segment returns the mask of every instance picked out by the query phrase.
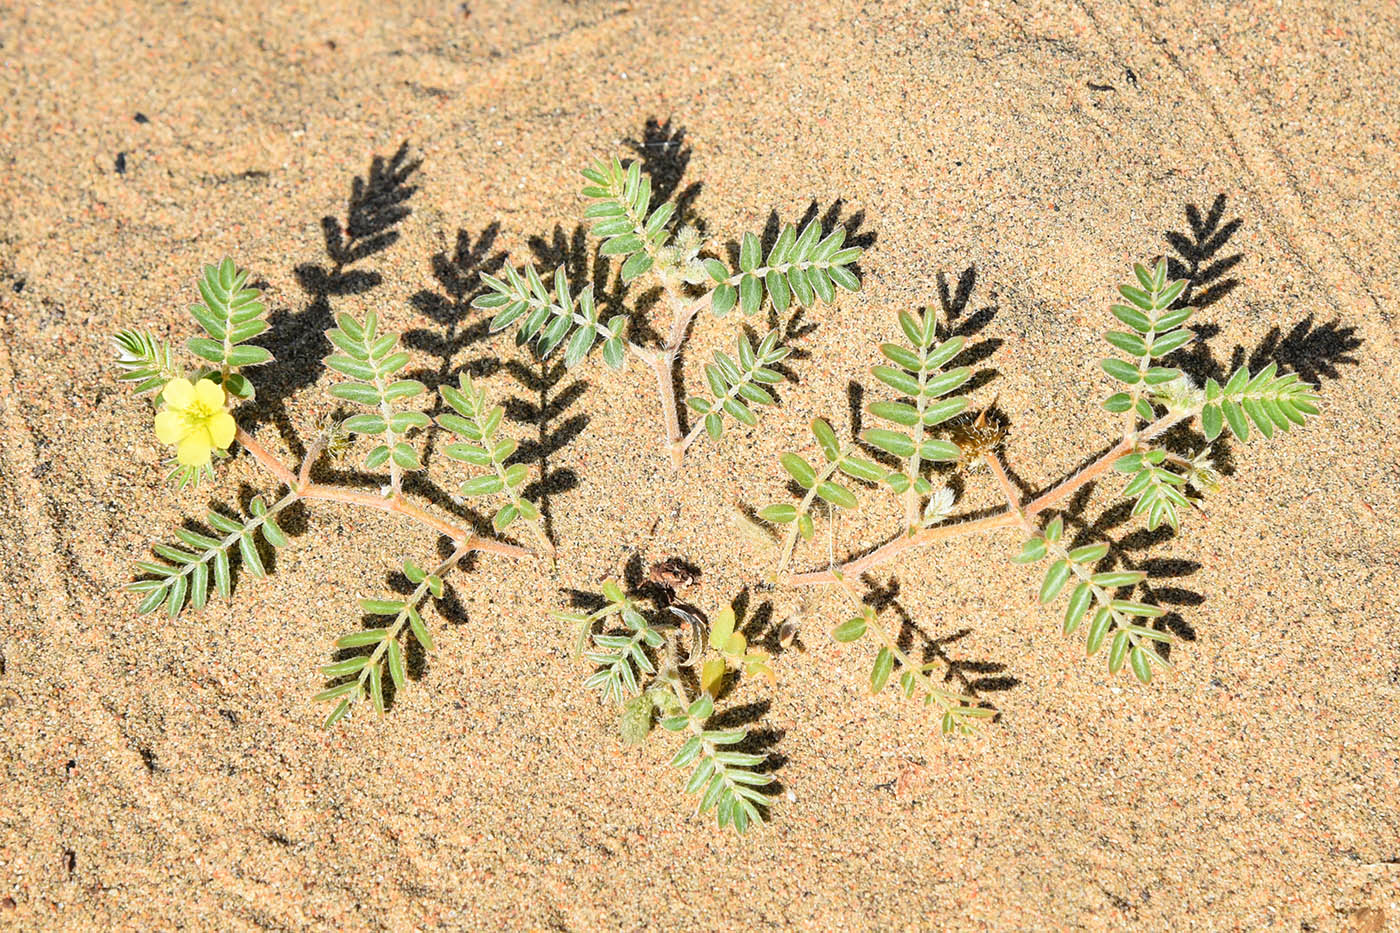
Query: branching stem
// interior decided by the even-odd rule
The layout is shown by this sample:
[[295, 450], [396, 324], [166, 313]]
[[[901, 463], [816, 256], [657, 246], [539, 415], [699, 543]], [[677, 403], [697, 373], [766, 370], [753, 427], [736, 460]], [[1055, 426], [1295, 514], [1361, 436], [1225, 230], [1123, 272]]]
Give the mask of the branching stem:
[[[1197, 415], [1199, 407], [1184, 411], [1169, 413], [1122, 440], [1086, 467], [1020, 507], [1019, 512], [1011, 505], [1001, 511], [979, 519], [935, 525], [911, 535], [900, 535], [865, 555], [830, 569], [783, 576], [781, 564], [777, 577], [778, 582], [794, 586], [828, 585], [839, 581], [838, 575], [857, 576], [876, 566], [889, 562], [909, 550], [954, 537], [1020, 525], [1033, 519], [1035, 515], [1065, 500], [1082, 487], [1095, 481], [1111, 469], [1115, 461], [1178, 424]], [[1008, 499], [1009, 503], [1016, 498], [1013, 490]]]
[[298, 498], [305, 499], [341, 502], [403, 515], [452, 539], [456, 545], [469, 551], [481, 551], [516, 557], [530, 557], [533, 552], [525, 548], [477, 535], [473, 532], [440, 518], [406, 499], [398, 491], [389, 497], [344, 487], [309, 482], [309, 467], [303, 464], [300, 477], [290, 470], [240, 426], [236, 432], [236, 439], [260, 465], [288, 487]]
[[1011, 482], [1000, 456], [995, 449], [987, 453], [983, 459], [996, 479], [1006, 501], [1010, 512], [1019, 518], [1020, 522], [1027, 531], [1031, 531], [1035, 528], [1026, 517], [1022, 509], [1019, 493]]
[[666, 442], [673, 468], [679, 470], [685, 453], [695, 437], [684, 437], [681, 431], [674, 379], [675, 365], [691, 323], [698, 314], [712, 302], [713, 290], [688, 302], [671, 288], [666, 279], [658, 271], [657, 276], [671, 296], [674, 315], [666, 343], [660, 348], [645, 348], [629, 342], [626, 348], [653, 371], [656, 378], [666, 436]]

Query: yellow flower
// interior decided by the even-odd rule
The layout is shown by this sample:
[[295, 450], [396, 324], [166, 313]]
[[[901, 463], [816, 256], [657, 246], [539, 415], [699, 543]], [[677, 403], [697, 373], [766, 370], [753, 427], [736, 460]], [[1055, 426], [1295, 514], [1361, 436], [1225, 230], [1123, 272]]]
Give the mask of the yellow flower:
[[236, 428], [234, 420], [225, 408], [225, 392], [218, 384], [206, 378], [193, 385], [186, 378], [175, 378], [165, 385], [162, 395], [165, 407], [156, 415], [155, 430], [161, 443], [178, 445], [178, 462], [187, 466], [205, 466], [211, 461], [211, 449], [225, 450], [233, 440]]

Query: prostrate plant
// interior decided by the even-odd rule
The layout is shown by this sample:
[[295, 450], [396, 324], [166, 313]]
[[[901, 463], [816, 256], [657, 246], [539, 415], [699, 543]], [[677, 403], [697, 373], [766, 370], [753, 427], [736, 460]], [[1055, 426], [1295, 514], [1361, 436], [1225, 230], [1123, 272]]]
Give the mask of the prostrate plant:
[[[624, 742], [642, 744], [658, 720], [665, 731], [690, 733], [671, 760], [672, 766], [692, 769], [684, 790], [698, 797], [697, 812], [713, 811], [719, 827], [732, 826], [741, 833], [762, 820], [769, 798], [762, 789], [774, 781], [770, 774], [755, 770], [768, 756], [740, 750], [750, 735], [745, 728], [714, 728], [715, 700], [721, 695], [731, 665], [751, 674], [773, 678], [766, 653], [749, 650], [742, 634], [734, 632], [734, 612], [728, 608], [719, 615], [706, 643], [716, 654], [708, 659], [696, 654], [698, 619], [674, 608], [649, 614], [613, 580], [602, 585], [603, 607], [593, 612], [558, 611], [554, 616], [578, 626], [578, 654], [598, 668], [584, 683], [619, 709], [619, 728]], [[701, 692], [692, 698], [682, 670], [701, 665]], [[688, 630], [691, 643], [682, 658], [680, 644], [682, 632]]]
[[[872, 374], [901, 397], [869, 405], [870, 414], [895, 426], [870, 428], [861, 439], [894, 466], [884, 466], [859, 455], [856, 443], [841, 444], [827, 421], [813, 420], [812, 430], [824, 462], [819, 468], [794, 451], [781, 455], [781, 466], [805, 492], [800, 502], [769, 505], [758, 516], [785, 530], [772, 579], [789, 587], [838, 583], [854, 600], [860, 613], [832, 632], [837, 641], [853, 641], [872, 631], [882, 643], [872, 671], [872, 688], [883, 687], [898, 660], [906, 692], [921, 690], [942, 712], [945, 732], [988, 712], [972, 706], [969, 698], [934, 694], [931, 682], [920, 681], [926, 670], [905, 657], [852, 587], [862, 574], [920, 547], [961, 535], [1015, 527], [1027, 536], [1016, 562], [1050, 561], [1039, 590], [1040, 602], [1050, 604], [1073, 580], [1062, 626], [1067, 635], [1086, 623], [1086, 651], [1091, 656], [1108, 644], [1108, 668], [1115, 674], [1126, 662], [1144, 684], [1168, 661], [1156, 646], [1170, 643], [1172, 635], [1150, 624], [1166, 613], [1162, 607], [1131, 597], [1147, 573], [1113, 569], [1110, 541], [1071, 547], [1065, 539], [1063, 515], [1047, 515], [1078, 490], [1115, 470], [1129, 477], [1120, 494], [1134, 500], [1132, 514], [1143, 517], [1148, 528], [1178, 527], [1182, 508], [1192, 501], [1187, 491], [1214, 492], [1220, 481], [1209, 457], [1210, 447], [1227, 424], [1241, 442], [1250, 438], [1251, 426], [1266, 438], [1301, 424], [1318, 410], [1316, 389], [1271, 364], [1253, 375], [1243, 366], [1223, 385], [1212, 379], [1199, 389], [1178, 369], [1160, 362], [1195, 336], [1183, 327], [1193, 313], [1191, 307], [1174, 307], [1187, 283], [1168, 280], [1165, 260], [1150, 268], [1135, 266], [1136, 283], [1119, 288], [1127, 303], [1111, 305], [1111, 313], [1129, 329], [1107, 332], [1106, 341], [1128, 356], [1103, 359], [1102, 369], [1124, 388], [1102, 402], [1106, 410], [1123, 415], [1122, 439], [1080, 471], [1027, 501], [1009, 479], [1000, 450], [1006, 430], [984, 410], [974, 419], [956, 418], [969, 406], [966, 398], [951, 395], [972, 376], [966, 365], [950, 368], [964, 348], [962, 337], [939, 341], [936, 316], [901, 313], [898, 322], [908, 344], [883, 343], [879, 350], [895, 366], [877, 365]], [[903, 516], [898, 534], [881, 545], [843, 563], [835, 560], [835, 517], [860, 505], [854, 491], [836, 480], [837, 474], [895, 495]], [[950, 462], [957, 471], [985, 465], [1007, 505], [994, 513], [953, 515], [954, 493], [935, 479], [930, 465]], [[798, 538], [812, 540], [817, 513], [832, 516], [829, 568], [790, 574], [788, 567]], [[1208, 445], [1193, 456], [1183, 457], [1160, 445], [1166, 432], [1198, 423]]]
[[676, 203], [668, 201], [653, 207], [651, 184], [636, 161], [626, 166], [615, 158], [584, 170], [585, 217], [593, 220], [592, 233], [601, 239], [600, 254], [619, 259], [624, 286], [648, 274], [660, 288], [673, 314], [667, 336], [661, 347], [641, 346], [627, 337], [630, 311], [602, 320], [594, 283], [572, 294], [564, 266], [554, 269], [549, 285], [533, 266], [506, 267], [504, 279], [482, 274], [490, 290], [476, 299], [473, 306], [494, 311], [490, 326], [493, 332], [515, 325], [520, 343], [533, 342], [541, 358], [563, 345], [565, 366], [576, 366], [597, 344], [607, 365], [621, 371], [629, 353], [645, 363], [656, 376], [671, 463], [678, 469], [686, 450], [704, 434], [718, 440], [730, 419], [751, 427], [758, 419], [752, 407], [775, 403], [767, 386], [780, 382], [783, 376], [773, 368], [792, 352], [782, 344], [782, 325], [771, 330], [755, 345], [743, 332], [736, 338], [735, 357], [719, 351], [705, 369], [707, 393], [692, 395], [685, 402], [701, 419], [687, 434], [682, 432], [675, 390], [678, 360], [693, 320], [707, 306], [720, 319], [737, 306], [745, 317], [753, 317], [767, 301], [780, 318], [795, 301], [803, 307], [835, 300], [836, 288], [857, 291], [860, 283], [851, 266], [863, 251], [845, 244], [846, 230], [840, 226], [823, 238], [821, 224], [815, 217], [799, 231], [791, 224], [784, 227], [764, 257], [759, 236], [745, 233], [739, 246], [737, 271], [718, 258], [701, 255], [706, 245], [694, 227], [676, 227]]
[[[779, 462], [798, 490], [797, 500], [767, 505], [744, 527], [775, 552], [769, 583], [789, 587], [836, 584], [852, 604], [851, 614], [830, 633], [838, 642], [872, 641], [871, 693], [893, 685], [937, 714], [943, 733], [967, 733], [995, 713], [973, 696], [946, 689], [933, 674], [946, 662], [917, 660], [857, 586], [866, 572], [916, 549], [961, 535], [1016, 527], [1024, 541], [1015, 562], [1049, 561], [1038, 590], [1042, 604], [1067, 593], [1064, 634], [1083, 629], [1089, 656], [1106, 647], [1110, 672], [1129, 666], [1144, 684], [1168, 661], [1161, 647], [1171, 642], [1143, 571], [1120, 566], [1111, 540], [1076, 541], [1066, 533], [1064, 505], [1078, 491], [1116, 471], [1127, 478], [1121, 491], [1148, 529], [1178, 528], [1183, 508], [1219, 485], [1210, 450], [1227, 425], [1240, 441], [1301, 425], [1318, 410], [1316, 389], [1272, 366], [1198, 386], [1165, 359], [1191, 342], [1183, 281], [1168, 282], [1166, 262], [1139, 267], [1110, 312], [1127, 328], [1104, 335], [1119, 353], [1100, 365], [1119, 386], [1102, 405], [1123, 420], [1121, 437], [1082, 469], [1035, 496], [1024, 497], [1010, 479], [1001, 451], [1007, 429], [988, 406], [973, 416], [966, 392], [972, 377], [963, 336], [947, 336], [934, 313], [899, 313], [901, 340], [882, 343], [873, 376], [894, 394], [867, 409], [878, 424], [845, 441], [823, 417], [809, 422], [817, 455], [786, 451]], [[145, 331], [117, 334], [119, 378], [154, 400], [157, 439], [176, 448], [167, 478], [181, 488], [215, 478], [214, 464], [237, 443], [273, 480], [270, 489], [252, 498], [246, 516], [215, 510], [152, 547], [157, 559], [137, 562], [140, 611], [201, 609], [214, 591], [229, 598], [236, 566], [255, 577], [266, 574], [265, 549], [288, 547], [282, 512], [300, 502], [336, 502], [403, 515], [450, 541], [432, 561], [401, 560], [408, 594], [359, 599], [359, 608], [376, 622], [341, 636], [317, 701], [332, 703], [327, 727], [366, 705], [380, 713], [406, 682], [407, 639], [435, 650], [420, 607], [445, 593], [445, 577], [473, 550], [520, 558], [534, 551], [482, 535], [415, 502], [405, 492], [405, 475], [424, 470], [424, 433], [447, 431], [442, 453], [467, 467], [459, 495], [487, 501], [497, 534], [525, 526], [544, 554], [556, 556], [538, 505], [526, 496], [530, 471], [503, 430], [504, 411], [463, 371], [457, 386], [443, 385], [435, 422], [422, 408], [425, 385], [403, 375], [411, 357], [375, 315], [336, 315], [326, 367], [341, 375], [328, 392], [359, 410], [324, 422], [294, 473], [239, 425], [231, 406], [255, 397], [250, 372], [272, 355], [250, 341], [268, 329], [259, 292], [228, 259], [204, 269], [192, 315], [204, 332], [185, 343], [193, 361]], [[493, 312], [491, 331], [511, 328], [543, 358], [562, 347], [565, 367], [576, 366], [596, 347], [615, 370], [632, 354], [653, 370], [660, 391], [667, 449], [675, 466], [702, 435], [718, 440], [732, 421], [751, 426], [783, 376], [790, 311], [859, 287], [844, 227], [823, 236], [820, 221], [783, 227], [765, 253], [758, 235], [746, 233], [737, 246], [737, 269], [706, 253], [701, 234], [678, 223], [676, 202], [652, 203], [651, 185], [639, 166], [613, 160], [586, 169], [586, 211], [603, 257], [617, 257], [624, 286], [650, 275], [671, 313], [669, 332], [659, 346], [632, 342], [636, 308], [606, 317], [595, 284], [573, 289], [563, 266], [543, 276], [531, 265], [479, 276], [486, 289], [472, 303]], [[622, 739], [640, 745], [657, 725], [685, 735], [672, 759], [700, 811], [741, 832], [765, 819], [773, 778], [750, 730], [728, 726], [715, 705], [736, 680], [753, 676], [774, 684], [773, 658], [738, 630], [735, 611], [725, 607], [709, 625], [694, 611], [663, 601], [648, 607], [608, 580], [596, 610], [555, 613], [578, 628], [578, 654], [594, 666], [584, 683], [617, 709]], [[681, 350], [698, 313], [755, 315], [767, 303], [774, 325], [756, 340], [742, 327], [732, 354], [719, 351], [704, 369], [704, 388], [684, 400], [699, 421], [682, 432], [676, 389]], [[837, 559], [839, 520], [878, 491], [898, 518], [892, 537], [844, 561]], [[364, 467], [381, 474], [379, 491], [312, 481], [320, 458], [346, 453], [353, 437], [364, 439]], [[959, 513], [950, 473], [989, 473], [1004, 507]], [[666, 595], [695, 581], [682, 561], [654, 565], [651, 580]], [[825, 527], [825, 568], [792, 572], [800, 545], [817, 546], [818, 520]], [[1165, 444], [1198, 426], [1207, 445], [1185, 457]], [[791, 619], [776, 633], [781, 646], [795, 638]]]
[[[401, 640], [407, 627], [426, 652], [434, 645], [417, 607], [430, 595], [443, 595], [443, 577], [473, 550], [518, 557], [531, 555], [524, 547], [481, 536], [414, 503], [402, 491], [403, 472], [423, 469], [412, 437], [430, 424], [426, 413], [396, 405], [424, 394], [422, 383], [397, 377], [409, 361], [396, 334], [382, 331], [374, 311], [362, 321], [341, 313], [328, 336], [338, 351], [324, 361], [329, 368], [350, 378], [330, 386], [332, 396], [361, 405], [368, 411], [324, 425], [295, 474], [236, 423], [230, 401], [254, 398], [254, 385], [243, 369], [271, 361], [268, 350], [245, 342], [267, 329], [259, 291], [247, 285], [248, 275], [228, 259], [206, 268], [198, 284], [203, 301], [189, 310], [208, 336], [191, 337], [185, 347], [202, 362], [189, 373], [171, 346], [142, 331], [124, 331], [115, 337], [121, 380], [132, 383], [138, 394], [154, 393], [158, 440], [178, 447], [169, 476], [180, 487], [214, 477], [213, 458], [224, 458], [235, 441], [275, 480], [282, 494], [269, 504], [262, 495], [254, 497], [244, 518], [210, 510], [205, 530], [183, 527], [174, 530], [180, 546], [160, 542], [152, 547], [159, 559], [135, 563], [143, 577], [129, 586], [143, 597], [138, 610], [144, 613], [163, 607], [172, 619], [186, 607], [203, 609], [213, 587], [222, 597], [230, 598], [235, 562], [255, 578], [266, 573], [257, 538], [275, 550], [289, 544], [276, 516], [302, 500], [338, 502], [400, 514], [451, 540], [451, 555], [427, 571], [411, 560], [403, 560], [403, 572], [416, 587], [406, 598], [360, 600], [367, 615], [391, 617], [387, 625], [352, 632], [335, 643], [350, 654], [321, 670], [333, 683], [315, 699], [335, 702], [327, 726], [344, 717], [356, 702], [367, 699], [383, 713], [385, 673], [398, 690], [406, 684]], [[439, 424], [464, 438], [448, 447], [450, 457], [493, 470], [463, 483], [466, 496], [504, 492], [508, 501], [495, 515], [496, 530], [505, 530], [517, 516], [530, 522], [544, 549], [554, 552], [540, 525], [538, 508], [520, 494], [529, 468], [509, 461], [516, 442], [498, 437], [502, 409], [487, 406], [483, 395], [464, 375], [461, 390], [443, 386], [443, 398], [459, 415], [441, 415]], [[364, 463], [372, 471], [388, 465], [388, 481], [378, 493], [311, 481], [311, 470], [325, 452], [346, 448], [349, 433], [374, 439]]]

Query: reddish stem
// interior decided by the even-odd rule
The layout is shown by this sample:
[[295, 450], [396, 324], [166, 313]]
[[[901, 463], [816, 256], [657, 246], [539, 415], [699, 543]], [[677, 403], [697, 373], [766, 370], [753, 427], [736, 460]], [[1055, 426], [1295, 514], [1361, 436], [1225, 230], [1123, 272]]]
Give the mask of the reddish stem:
[[441, 518], [406, 500], [399, 494], [389, 497], [343, 487], [308, 482], [309, 469], [304, 468], [300, 477], [296, 475], [242, 428], [238, 426], [235, 438], [261, 466], [272, 474], [300, 498], [316, 500], [341, 502], [403, 515], [452, 539], [461, 549], [482, 551], [516, 557], [532, 556], [533, 552], [528, 549], [489, 538], [485, 538]]
[[[954, 537], [1029, 523], [1038, 514], [1061, 502], [1111, 469], [1116, 460], [1186, 419], [1193, 416], [1195, 412], [1168, 414], [1125, 438], [1086, 467], [1019, 508], [1019, 512], [1011, 506], [984, 518], [952, 524], [941, 524], [888, 542], [865, 555], [831, 569], [790, 575], [781, 581], [794, 586], [822, 585], [838, 582], [838, 574], [843, 577], [857, 576], [874, 567], [890, 561], [909, 550]], [[999, 460], [990, 458], [993, 471], [998, 473], [1009, 502], [1017, 500]]]

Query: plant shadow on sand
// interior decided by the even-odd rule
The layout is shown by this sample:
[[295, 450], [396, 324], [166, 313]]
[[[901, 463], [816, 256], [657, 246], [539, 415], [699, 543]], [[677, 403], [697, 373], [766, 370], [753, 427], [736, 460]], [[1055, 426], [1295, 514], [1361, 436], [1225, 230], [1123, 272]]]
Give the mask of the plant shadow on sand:
[[[955, 657], [949, 647], [972, 633], [967, 627], [948, 634], [932, 634], [914, 618], [901, 599], [902, 585], [897, 575], [891, 574], [882, 581], [872, 572], [861, 576], [862, 599], [879, 614], [892, 613], [897, 621], [896, 641], [902, 651], [918, 656], [922, 665], [938, 661], [943, 665], [942, 681], [987, 708], [996, 709], [987, 694], [1010, 690], [1020, 683], [1003, 662], [988, 659], [966, 660]], [[1000, 376], [999, 369], [984, 365], [1004, 342], [1001, 338], [982, 335], [998, 314], [999, 306], [993, 303], [971, 310], [978, 277], [975, 265], [967, 266], [952, 285], [942, 272], [936, 277], [939, 306], [926, 312], [938, 314], [938, 340], [961, 338], [968, 342], [953, 362], [974, 368], [971, 376], [960, 391], [969, 392], [989, 384]], [[863, 454], [891, 468], [897, 463], [887, 454], [860, 439], [866, 416], [866, 399], [872, 392], [862, 383], [853, 379], [847, 386], [848, 423], [851, 436]], [[962, 478], [952, 465], [927, 462], [923, 466], [935, 487], [941, 480], [961, 495]], [[890, 395], [891, 391], [881, 384], [873, 390], [880, 399]], [[789, 491], [801, 493], [794, 484]]]
[[397, 227], [413, 212], [408, 202], [417, 189], [411, 182], [421, 163], [409, 157], [409, 144], [405, 141], [391, 157], [373, 156], [366, 176], [353, 178], [344, 222], [331, 214], [321, 218], [325, 252], [324, 262], [303, 263], [295, 268], [294, 275], [309, 300], [299, 313], [278, 307], [268, 315], [269, 328], [262, 343], [272, 354], [275, 360], [257, 372], [258, 394], [251, 407], [255, 416], [270, 417], [297, 458], [306, 451], [287, 411], [287, 401], [299, 391], [314, 385], [324, 371], [323, 358], [332, 350], [326, 332], [334, 326], [334, 300], [354, 296], [365, 296], [384, 282], [382, 274], [365, 266], [368, 260], [393, 246], [401, 236]]
[[[653, 186], [649, 211], [674, 197], [676, 210], [670, 225], [677, 230], [686, 225], [708, 235], [707, 222], [696, 212], [696, 203], [705, 183], [684, 179], [693, 155], [684, 126], [676, 126], [673, 120], [652, 118], [647, 119], [640, 139], [625, 140]], [[817, 219], [824, 237], [841, 224], [847, 229], [845, 245], [867, 249], [875, 243], [876, 233], [863, 229], [865, 212], [847, 213], [845, 201], [839, 198], [825, 208], [813, 200], [795, 224], [798, 229]], [[779, 315], [769, 303], [765, 321], [768, 329], [777, 329], [791, 351], [785, 363], [773, 366], [791, 382], [798, 381], [791, 364], [809, 358], [799, 342], [819, 326], [808, 319], [808, 310], [794, 299], [786, 315]], [[585, 229], [580, 224], [567, 242], [558, 227], [548, 250], [536, 247], [537, 256], [549, 255], [557, 262], [568, 262], [572, 284], [575, 271], [581, 272], [590, 262]], [[638, 313], [630, 316], [628, 336], [635, 342], [658, 346], [664, 339], [650, 321], [648, 312], [660, 303], [664, 293], [657, 286], [630, 297]], [[783, 223], [776, 211], [770, 211], [760, 237], [761, 253], [766, 256], [782, 231]], [[685, 365], [687, 348], [684, 343], [672, 371], [671, 390], [679, 400], [686, 397]], [[603, 314], [620, 312], [629, 296], [620, 279], [605, 293], [612, 303]], [[739, 240], [731, 237], [717, 248], [731, 268], [738, 268]], [[606, 261], [594, 249], [590, 257], [595, 269], [594, 283], [608, 280], [598, 263]], [[683, 435], [691, 429], [688, 406], [678, 405], [679, 426]], [[755, 344], [762, 336], [747, 322], [743, 324], [744, 337]], [[699, 325], [699, 317], [691, 321], [685, 338]], [[767, 387], [781, 405], [776, 387]], [[851, 269], [859, 272], [858, 262]]]
[[[421, 166], [406, 141], [390, 156], [373, 156], [366, 174], [353, 178], [344, 218], [326, 215], [320, 221], [324, 242], [324, 258], [296, 266], [293, 272], [307, 299], [299, 311], [276, 307], [269, 316], [269, 329], [262, 341], [275, 360], [257, 373], [258, 395], [246, 408], [257, 420], [271, 420], [296, 458], [305, 458], [308, 449], [289, 412], [289, 403], [298, 393], [315, 385], [325, 370], [323, 359], [333, 349], [326, 335], [341, 311], [362, 315], [366, 298], [385, 281], [371, 263], [399, 241], [401, 224], [411, 215], [416, 176]], [[489, 335], [487, 319], [471, 320], [471, 301], [482, 289], [480, 274], [500, 268], [505, 256], [494, 248], [500, 227], [493, 222], [475, 236], [459, 230], [453, 247], [431, 257], [431, 268], [440, 291], [419, 291], [409, 303], [434, 326], [408, 329], [403, 344], [434, 359], [436, 365], [404, 374], [422, 381], [431, 393], [452, 379], [456, 354]], [[490, 517], [469, 507], [441, 487], [424, 471], [413, 471], [404, 476], [404, 493], [423, 497], [477, 533], [492, 535]], [[311, 477], [316, 481], [361, 488], [379, 488], [387, 481], [384, 475], [358, 468], [322, 452], [312, 466]], [[442, 596], [431, 599], [447, 622], [461, 624], [466, 615], [449, 578]], [[421, 647], [411, 638], [404, 641], [406, 668], [411, 679], [422, 675], [425, 661]], [[438, 442], [435, 422], [419, 435], [423, 462], [428, 465]], [[386, 577], [386, 588], [400, 594], [411, 592], [414, 586], [397, 570]], [[305, 522], [298, 505], [288, 532], [296, 533]], [[450, 542], [440, 537], [437, 546], [439, 561], [450, 555]], [[459, 562], [460, 569], [471, 571], [477, 557], [470, 553]], [[425, 404], [431, 416], [442, 412], [441, 398]], [[366, 649], [344, 649], [334, 653], [338, 661]], [[259, 546], [266, 565], [276, 560], [269, 548]], [[385, 704], [393, 705], [393, 685], [385, 683]], [[365, 627], [383, 624], [382, 617], [364, 617]], [[348, 413], [338, 407], [332, 420], [342, 419]]]
[[[539, 506], [547, 537], [554, 541], [553, 496], [577, 487], [577, 476], [571, 469], [554, 469], [550, 458], [581, 433], [588, 423], [587, 415], [562, 416], [587, 390], [587, 383], [579, 379], [560, 389], [566, 373], [562, 361], [506, 359], [490, 354], [457, 363], [460, 352], [491, 337], [491, 315], [471, 308], [473, 300], [488, 290], [481, 276], [499, 273], [509, 259], [504, 252], [493, 252], [500, 224], [491, 224], [474, 239], [466, 230], [458, 230], [454, 252], [437, 252], [430, 261], [439, 290], [422, 290], [411, 298], [413, 305], [437, 326], [409, 330], [404, 343], [438, 359], [437, 367], [414, 374], [432, 389], [456, 383], [463, 372], [478, 380], [504, 371], [533, 394], [532, 400], [512, 396], [501, 400], [508, 421], [535, 429], [536, 436], [524, 438], [508, 463], [532, 464], [538, 468], [538, 477], [525, 486], [521, 493]], [[425, 462], [435, 453], [437, 437], [433, 431], [425, 444]], [[434, 417], [448, 410], [440, 397], [429, 414]]]
[[[353, 177], [344, 219], [329, 215], [320, 218], [325, 253], [323, 260], [297, 265], [292, 272], [308, 298], [301, 311], [274, 307], [268, 317], [268, 329], [257, 342], [272, 353], [274, 361], [258, 368], [253, 378], [258, 390], [255, 398], [240, 405], [240, 421], [271, 421], [297, 459], [306, 456], [307, 448], [289, 412], [288, 403], [298, 392], [313, 386], [324, 372], [323, 358], [332, 350], [325, 332], [334, 325], [334, 305], [343, 298], [362, 298], [384, 283], [382, 274], [369, 266], [372, 260], [395, 244], [400, 237], [399, 226], [412, 212], [410, 201], [417, 188], [411, 183], [421, 163], [410, 156], [409, 144], [405, 141], [391, 156], [373, 156], [366, 175]], [[323, 454], [312, 474], [312, 479], [361, 488], [378, 487], [385, 479], [364, 471], [335, 468]], [[297, 503], [283, 517], [286, 533], [299, 536], [305, 525], [305, 503]], [[263, 564], [272, 570], [277, 556], [263, 541], [256, 545]], [[456, 514], [476, 527], [485, 527], [484, 517], [456, 509]], [[216, 502], [212, 507], [229, 519], [239, 514]], [[245, 488], [242, 493], [244, 515], [253, 493]], [[195, 522], [186, 526], [207, 535], [208, 527]], [[236, 561], [230, 570], [235, 586], [240, 569]], [[266, 282], [254, 282], [254, 286], [266, 288]]]

